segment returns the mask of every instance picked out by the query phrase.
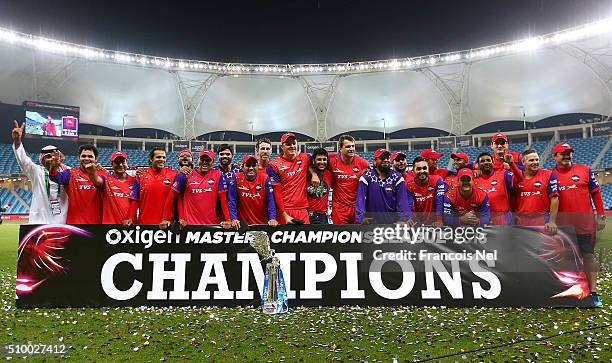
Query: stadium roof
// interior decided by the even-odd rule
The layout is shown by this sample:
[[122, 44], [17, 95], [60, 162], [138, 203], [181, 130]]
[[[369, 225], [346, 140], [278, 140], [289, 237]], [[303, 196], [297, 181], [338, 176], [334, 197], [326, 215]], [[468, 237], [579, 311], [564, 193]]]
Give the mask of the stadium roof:
[[220, 130], [252, 131], [257, 134], [291, 129], [314, 137], [331, 136], [347, 131], [363, 129], [391, 132], [413, 127], [431, 127], [460, 135], [486, 122], [524, 118], [529, 122], [564, 113], [579, 112], [607, 115], [612, 114], [612, 19], [551, 34], [465, 51], [369, 62], [300, 65], [282, 64], [268, 65], [207, 62], [203, 60], [185, 60], [111, 51], [71, 44], [0, 29], [0, 100], [7, 103], [20, 103], [25, 100], [36, 100], [80, 106], [82, 122], [107, 126], [116, 129], [139, 127], [151, 127], [182, 135], [186, 133], [184, 120], [194, 118], [193, 135]]

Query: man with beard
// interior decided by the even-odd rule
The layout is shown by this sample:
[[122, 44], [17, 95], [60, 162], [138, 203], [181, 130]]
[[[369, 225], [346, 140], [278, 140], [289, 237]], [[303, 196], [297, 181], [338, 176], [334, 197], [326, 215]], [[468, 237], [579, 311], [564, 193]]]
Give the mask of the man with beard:
[[428, 163], [423, 157], [417, 156], [413, 162], [413, 171], [416, 176], [412, 182], [406, 183], [406, 188], [408, 192], [408, 200], [416, 217], [422, 224], [440, 227], [443, 225], [443, 201], [446, 190], [446, 186], [441, 177], [437, 175], [429, 175], [428, 170]]
[[[349, 135], [343, 135], [339, 137], [338, 146], [340, 153], [330, 157], [328, 167], [332, 176], [333, 193], [332, 194], [332, 211], [331, 216], [334, 224], [352, 224], [356, 223], [355, 216], [355, 204], [357, 196], [357, 190], [359, 182], [359, 178], [362, 174], [369, 166], [368, 162], [364, 159], [356, 155], [354, 138]], [[311, 181], [313, 185], [317, 186], [320, 181], [316, 173], [311, 173]]]
[[449, 189], [454, 188], [458, 186], [458, 181], [457, 172], [463, 168], [467, 167], [469, 162], [469, 156], [463, 152], [451, 153], [451, 159], [453, 159], [455, 171], [449, 171], [448, 176], [443, 179]]
[[407, 165], [406, 154], [402, 151], [396, 151], [391, 155], [390, 159], [393, 164], [393, 170], [397, 171], [403, 177], [405, 177]]
[[49, 172], [49, 177], [52, 181], [65, 186], [70, 204], [66, 219], [66, 224], [98, 224], [102, 222], [102, 218], [101, 197], [93, 183], [89, 178], [89, 172], [97, 167], [98, 150], [95, 145], [81, 145], [78, 152], [80, 167], [58, 172], [61, 161], [60, 154], [58, 150], [53, 151], [53, 158]]
[[523, 156], [522, 160], [525, 167], [523, 174], [523, 180], [516, 183], [514, 187], [516, 204], [515, 215], [515, 220], [517, 225], [530, 226], [545, 226], [545, 233], [555, 234], [557, 230], [556, 222], [559, 203], [557, 178], [552, 171], [540, 168], [539, 161], [539, 157], [536, 150], [531, 149], [523, 152]]
[[421, 156], [427, 160], [429, 173], [431, 175], [440, 175], [444, 180], [448, 175], [448, 169], [444, 168], [438, 168], [438, 161], [444, 154], [437, 152], [432, 149], [425, 149], [420, 152], [420, 156]]
[[[171, 188], [171, 192], [166, 196], [165, 203], [163, 210], [163, 218], [160, 224], [160, 228], [164, 229], [168, 227], [173, 219], [175, 198], [178, 198], [178, 218], [181, 228], [187, 225], [208, 225], [217, 224], [217, 217], [216, 208], [210, 208], [219, 204], [216, 202], [219, 200], [224, 218], [223, 221], [229, 221], [229, 211], [227, 207], [227, 203], [225, 186], [222, 182], [222, 173], [217, 169], [212, 168], [214, 157], [214, 152], [210, 150], [206, 150], [202, 149], [198, 156], [198, 168], [194, 169], [190, 175], [178, 174]], [[224, 223], [224, 227], [228, 228], [230, 223]]]
[[360, 178], [357, 195], [355, 213], [357, 223], [369, 223], [371, 218], [374, 223], [387, 224], [396, 222], [400, 223], [407, 222], [412, 214], [408, 200], [408, 195], [406, 191], [404, 180], [398, 172], [391, 169], [390, 156], [390, 152], [385, 149], [378, 149], [374, 154], [374, 168], [366, 170]]
[[309, 224], [307, 191], [307, 174], [309, 173], [310, 159], [308, 154], [299, 152], [296, 135], [289, 132], [281, 135], [281, 146], [282, 154], [278, 157], [270, 162], [268, 169], [268, 174], [270, 178], [270, 182], [273, 187], [276, 204], [280, 223], [285, 224]]
[[249, 224], [266, 224], [273, 227], [278, 226], [273, 190], [267, 175], [258, 171], [258, 158], [254, 155], [245, 155], [242, 160], [242, 172], [236, 174], [232, 182], [229, 183], [228, 198], [229, 213], [231, 220], [231, 226], [237, 229], [240, 229], [240, 220], [244, 220]]
[[316, 186], [310, 183], [309, 183], [307, 187], [309, 219], [311, 224], [328, 224], [328, 214], [327, 216], [328, 207], [329, 191], [332, 184], [332, 174], [327, 168], [328, 152], [322, 148], [318, 148], [313, 151], [312, 155], [313, 163], [312, 167], [317, 176], [320, 181]]
[[[241, 168], [239, 164], [233, 163], [233, 150], [230, 144], [220, 144], [217, 148], [217, 153], [219, 160], [219, 164], [213, 167], [215, 169], [221, 171], [222, 175], [221, 181], [223, 185], [222, 191], [226, 193], [229, 187], [230, 182], [236, 174], [241, 172]], [[220, 200], [216, 204], [217, 218], [217, 223], [229, 223], [229, 219], [222, 212], [224, 206], [220, 205]]]
[[445, 195], [443, 204], [444, 224], [454, 226], [466, 225], [471, 226], [484, 226], [488, 224], [490, 220], [490, 210], [489, 199], [486, 192], [481, 189], [474, 186], [474, 178], [472, 170], [468, 168], [463, 168], [457, 173], [459, 183], [456, 188], [448, 190]]
[[270, 158], [272, 151], [272, 145], [271, 141], [267, 138], [262, 138], [257, 141], [255, 151], [258, 158], [258, 172], [267, 175], [267, 167], [269, 166]]
[[136, 218], [136, 213], [138, 210], [138, 224], [160, 224], [162, 220], [164, 205], [167, 197], [171, 192], [171, 187], [178, 173], [178, 172], [166, 167], [166, 151], [162, 148], [153, 148], [149, 154], [149, 159], [150, 167], [144, 169], [133, 185], [130, 197], [130, 209], [129, 218], [122, 222], [125, 227], [129, 227]]
[[219, 164], [213, 167], [222, 172], [225, 186], [225, 189], [227, 189], [227, 185], [232, 178], [237, 173], [241, 172], [241, 168], [239, 164], [233, 164], [233, 153], [231, 145], [227, 144], [222, 144], [217, 147], [217, 153], [219, 160]]
[[[52, 152], [59, 149], [52, 145], [46, 146], [40, 150], [40, 165], [35, 164], [27, 154], [21, 141], [25, 126], [25, 122], [20, 126], [14, 120], [14, 127], [12, 131], [13, 149], [15, 156], [22, 171], [31, 181], [32, 185], [32, 198], [29, 211], [29, 224], [65, 224], [69, 204], [66, 189], [49, 179], [49, 170], [51, 166], [52, 156]], [[62, 171], [67, 169], [67, 165], [61, 164], [59, 168]], [[60, 151], [60, 161], [63, 162], [63, 156]]]
[[497, 225], [510, 225], [514, 222], [510, 210], [510, 198], [514, 183], [522, 181], [522, 174], [514, 162], [511, 154], [504, 154], [505, 162], [510, 166], [511, 170], [501, 169], [495, 170], [493, 166], [493, 158], [489, 152], [483, 152], [478, 155], [477, 161], [481, 175], [475, 178], [474, 182], [476, 187], [483, 189], [488, 194], [491, 212], [491, 223]]
[[[554, 147], [552, 153], [557, 165], [552, 170], [553, 174], [557, 177], [559, 189], [559, 205], [557, 221], [558, 226], [574, 226], [579, 247], [582, 254], [592, 300], [595, 306], [601, 307], [602, 303], [597, 292], [597, 276], [598, 266], [594, 256], [594, 248], [596, 240], [596, 231], [605, 228], [606, 220], [600, 187], [591, 170], [587, 165], [573, 163], [573, 148], [566, 142], [561, 142]], [[594, 216], [591, 202], [595, 208], [598, 215]]]

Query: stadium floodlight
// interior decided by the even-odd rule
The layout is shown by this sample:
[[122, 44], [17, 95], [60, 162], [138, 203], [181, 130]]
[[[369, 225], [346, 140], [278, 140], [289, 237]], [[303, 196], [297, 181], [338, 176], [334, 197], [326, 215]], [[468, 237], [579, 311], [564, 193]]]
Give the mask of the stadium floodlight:
[[39, 51], [55, 53], [84, 58], [96, 61], [110, 63], [133, 64], [143, 67], [174, 69], [183, 69], [187, 68], [208, 73], [248, 73], [252, 74], [289, 73], [331, 74], [329, 73], [348, 74], [391, 71], [435, 66], [439, 63], [447, 64], [502, 56], [525, 52], [535, 51], [543, 47], [553, 47], [560, 44], [605, 34], [612, 33], [612, 18], [609, 18], [572, 28], [540, 36], [532, 37], [515, 41], [458, 52], [428, 55], [411, 58], [370, 61], [353, 63], [349, 62], [340, 64], [303, 64], [298, 66], [289, 64], [244, 64], [214, 63], [205, 61], [154, 57], [140, 54], [107, 50], [55, 40], [43, 37], [17, 32], [10, 29], [0, 28], [0, 42], [33, 49]]

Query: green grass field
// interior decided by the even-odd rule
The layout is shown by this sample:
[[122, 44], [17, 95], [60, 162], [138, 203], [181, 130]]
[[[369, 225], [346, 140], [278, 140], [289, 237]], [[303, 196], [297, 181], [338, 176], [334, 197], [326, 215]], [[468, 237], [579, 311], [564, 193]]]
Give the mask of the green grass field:
[[198, 361], [345, 361], [349, 360], [372, 361], [392, 361], [396, 356], [399, 361], [556, 361], [610, 361], [612, 357], [612, 265], [612, 229], [609, 225], [598, 241], [598, 257], [602, 263], [599, 291], [605, 306], [600, 309], [432, 308], [292, 308], [288, 314], [271, 317], [254, 308], [171, 308], [49, 309], [17, 310], [14, 306], [14, 281], [18, 225], [0, 224], [0, 345], [26, 343], [67, 344], [69, 359], [80, 361], [118, 361], [149, 362], [189, 360]]

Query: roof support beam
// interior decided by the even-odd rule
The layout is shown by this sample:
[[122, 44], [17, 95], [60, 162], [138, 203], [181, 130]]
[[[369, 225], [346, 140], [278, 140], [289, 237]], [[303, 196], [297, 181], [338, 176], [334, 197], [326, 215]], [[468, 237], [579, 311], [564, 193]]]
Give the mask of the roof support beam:
[[183, 119], [184, 124], [183, 133], [184, 140], [192, 140], [196, 138], [195, 131], [195, 121], [199, 107], [202, 103], [207, 92], [215, 81], [219, 78], [219, 75], [213, 74], [209, 75], [206, 79], [198, 78], [189, 78], [187, 74], [176, 71], [174, 71], [177, 88], [184, 118]]
[[327, 117], [336, 92], [338, 82], [341, 76], [336, 75], [331, 77], [327, 76], [299, 76], [297, 77], [300, 81], [304, 89], [315, 118], [317, 132], [316, 139], [320, 142], [324, 142], [328, 140], [327, 129]]
[[583, 65], [587, 67], [603, 85], [608, 93], [609, 101], [609, 110], [607, 116], [612, 115], [612, 73], [608, 67], [597, 58], [598, 55], [609, 56], [612, 52], [612, 48], [610, 47], [594, 50], [586, 50], [572, 44], [564, 44], [559, 46], [560, 50], [579, 61]]
[[464, 107], [469, 79], [469, 74], [471, 63], [466, 63], [461, 66], [461, 71], [445, 71], [446, 68], [440, 67], [433, 68], [431, 67], [422, 68], [418, 70], [430, 80], [439, 92], [442, 98], [448, 106], [451, 118], [451, 128], [450, 133], [456, 135], [462, 135], [465, 131], [463, 128]]

